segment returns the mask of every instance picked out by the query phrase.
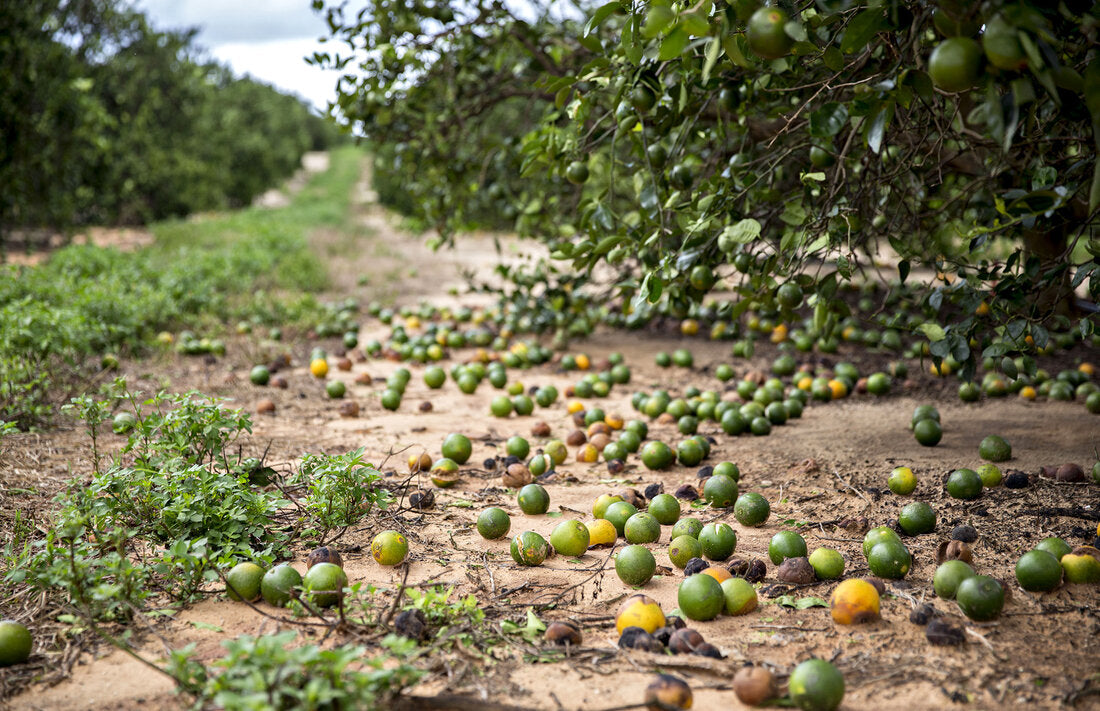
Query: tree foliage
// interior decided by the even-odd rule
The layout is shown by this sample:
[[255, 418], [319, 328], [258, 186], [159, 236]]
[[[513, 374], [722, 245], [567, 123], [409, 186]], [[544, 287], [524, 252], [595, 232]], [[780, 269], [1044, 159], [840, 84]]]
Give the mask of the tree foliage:
[[136, 223], [225, 206], [243, 205], [297, 168], [302, 152], [332, 144], [337, 133], [300, 100], [251, 79], [235, 79], [226, 67], [207, 61], [194, 43], [194, 31], [154, 31], [144, 16], [119, 0], [29, 0], [6, 5], [0, 24], [0, 62], [5, 68], [0, 88], [0, 241], [15, 231], [63, 229], [87, 223]]
[[[1089, 2], [870, 0], [805, 0], [762, 7], [753, 0], [702, 0], [697, 3], [616, 0], [571, 12], [560, 5], [534, 6], [523, 17], [502, 2], [446, 3], [369, 0], [360, 10], [319, 2], [343, 50], [313, 59], [345, 70], [338, 111], [377, 146], [379, 179], [396, 203], [431, 223], [446, 238], [464, 226], [507, 223], [547, 244], [560, 269], [581, 276], [610, 265], [626, 311], [692, 313], [720, 276], [743, 297], [724, 303], [717, 315], [736, 318], [747, 309], [774, 308], [779, 284], [792, 280], [816, 294], [815, 330], [829, 331], [838, 285], [871, 268], [889, 266], [902, 283], [922, 265], [930, 324], [905, 323], [931, 338], [933, 356], [970, 360], [975, 337], [999, 351], [1024, 349], [1026, 335], [1042, 348], [1046, 320], [1080, 284], [1100, 293], [1095, 226], [1100, 197], [1100, 62], [1096, 61], [1098, 10]], [[983, 300], [994, 307], [989, 318], [974, 315]]]

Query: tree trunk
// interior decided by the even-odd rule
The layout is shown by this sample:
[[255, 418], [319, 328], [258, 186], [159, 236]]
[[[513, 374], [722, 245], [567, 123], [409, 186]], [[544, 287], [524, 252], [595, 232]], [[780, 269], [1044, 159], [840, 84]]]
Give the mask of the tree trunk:
[[[1063, 223], [1046, 230], [1028, 230], [1023, 233], [1024, 258], [1037, 257], [1040, 262], [1039, 280], [1052, 269], [1065, 263], [1068, 258], [1065, 224]], [[1040, 289], [1035, 297], [1035, 307], [1040, 314], [1055, 314], [1070, 315], [1073, 311], [1073, 293], [1069, 286], [1070, 272], [1065, 269], [1060, 277]]]

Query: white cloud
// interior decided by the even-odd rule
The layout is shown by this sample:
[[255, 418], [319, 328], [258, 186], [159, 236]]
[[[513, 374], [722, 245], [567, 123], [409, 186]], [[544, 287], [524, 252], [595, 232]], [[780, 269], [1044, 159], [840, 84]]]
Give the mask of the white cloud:
[[312, 10], [309, 0], [240, 0], [228, 2], [224, 0], [138, 0], [136, 7], [144, 11], [157, 29], [178, 29], [186, 27], [201, 27], [201, 39], [210, 46], [241, 41], [269, 41], [279, 39], [310, 37], [315, 38], [325, 33], [326, 27], [323, 17]]
[[316, 107], [322, 109], [335, 98], [335, 86], [340, 73], [322, 70], [305, 62], [303, 58], [317, 50], [325, 51], [325, 46], [312, 39], [283, 39], [264, 42], [235, 42], [218, 45], [210, 48], [211, 55], [218, 60], [227, 64], [238, 74], [246, 74], [284, 90], [300, 95]]
[[306, 63], [304, 57], [331, 47], [321, 44], [317, 39], [326, 35], [327, 26], [322, 17], [311, 10], [310, 0], [238, 0], [232, 3], [221, 0], [137, 0], [135, 7], [146, 14], [154, 28], [163, 30], [199, 27], [196, 44], [209, 51], [211, 57], [229, 65], [237, 75], [247, 75], [304, 98], [320, 110], [335, 98], [336, 73], [323, 71]]

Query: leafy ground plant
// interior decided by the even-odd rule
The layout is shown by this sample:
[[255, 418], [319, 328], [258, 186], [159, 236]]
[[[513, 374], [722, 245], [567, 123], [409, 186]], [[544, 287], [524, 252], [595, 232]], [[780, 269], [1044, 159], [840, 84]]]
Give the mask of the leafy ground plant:
[[[229, 566], [241, 558], [270, 562], [283, 552], [290, 538], [289, 529], [277, 520], [289, 502], [278, 492], [251, 485], [238, 456], [231, 457], [225, 449], [252, 426], [248, 415], [195, 393], [168, 395], [161, 393], [143, 402], [119, 380], [110, 389], [106, 401], [85, 396], [73, 400], [72, 411], [83, 419], [93, 443], [93, 476], [89, 485], [76, 481], [56, 498], [59, 506], [52, 528], [44, 538], [10, 552], [11, 571], [4, 579], [13, 584], [23, 583], [43, 592], [64, 593], [64, 603], [91, 620], [127, 619], [158, 591], [172, 601], [192, 600], [204, 585], [217, 579], [216, 568]], [[127, 443], [103, 468], [95, 437], [119, 402], [128, 402], [133, 411]]]
[[343, 646], [327, 650], [315, 645], [295, 646], [298, 633], [290, 631], [259, 637], [245, 636], [225, 642], [226, 656], [207, 667], [193, 659], [194, 645], [172, 654], [170, 670], [183, 691], [195, 696], [194, 709], [206, 708], [209, 704], [229, 710], [238, 709], [290, 710], [387, 709], [396, 695], [419, 679], [422, 673], [406, 661], [415, 651], [415, 643], [393, 636], [385, 637], [380, 643], [386, 654], [371, 656], [363, 646]]
[[[216, 564], [227, 563], [237, 556], [256, 557], [270, 561], [281, 550], [290, 535], [275, 522], [280, 510], [289, 503], [279, 493], [253, 486], [239, 468], [240, 456], [230, 457], [226, 448], [243, 433], [251, 431], [251, 418], [241, 411], [222, 407], [219, 401], [192, 392], [179, 395], [158, 394], [140, 404], [136, 395], [122, 392], [133, 407], [133, 425], [121, 454], [103, 471], [97, 469], [89, 486], [76, 486], [62, 497], [61, 519], [77, 519], [99, 530], [128, 529], [145, 540], [165, 546], [183, 541], [203, 547]], [[89, 432], [95, 429], [101, 409], [80, 402], [79, 411], [89, 417]]]
[[364, 449], [360, 449], [341, 455], [319, 455], [309, 454], [304, 457], [295, 482], [307, 485], [307, 492], [302, 503], [309, 517], [310, 530], [306, 532], [307, 536], [316, 536], [323, 542], [331, 531], [338, 529], [342, 532], [368, 514], [375, 508], [386, 511], [393, 498], [390, 492], [380, 486], [382, 480], [380, 472], [365, 460]]

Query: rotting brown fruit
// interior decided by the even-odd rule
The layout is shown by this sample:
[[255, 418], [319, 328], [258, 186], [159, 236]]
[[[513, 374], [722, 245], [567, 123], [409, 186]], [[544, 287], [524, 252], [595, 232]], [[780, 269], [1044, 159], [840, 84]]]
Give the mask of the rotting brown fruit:
[[768, 700], [776, 697], [778, 693], [775, 677], [769, 670], [761, 666], [744, 666], [735, 674], [732, 684], [735, 695], [744, 704], [751, 706], [756, 706]]
[[674, 630], [669, 639], [668, 648], [675, 654], [691, 654], [701, 645], [705, 643], [703, 636], [696, 630], [688, 628]]
[[622, 500], [630, 504], [640, 511], [646, 509], [646, 500], [644, 496], [635, 489], [624, 489], [617, 492], [617, 496], [621, 496]]
[[274, 415], [276, 411], [276, 405], [271, 399], [264, 399], [257, 402], [256, 409], [257, 414], [265, 414]]
[[547, 627], [545, 634], [545, 639], [549, 642], [560, 645], [580, 646], [583, 638], [580, 628], [574, 623], [570, 621], [556, 621], [550, 623]]
[[1054, 477], [1056, 481], [1067, 483], [1074, 483], [1082, 481], [1085, 479], [1084, 471], [1081, 466], [1075, 463], [1067, 463], [1060, 466], [1055, 473]]
[[609, 435], [602, 433], [597, 433], [590, 437], [589, 442], [598, 452], [602, 452], [611, 441]]
[[854, 533], [864, 533], [869, 529], [870, 523], [866, 517], [851, 517], [840, 520], [836, 527]]
[[338, 410], [341, 417], [350, 418], [355, 418], [359, 416], [360, 408], [358, 402], [351, 400], [347, 400], [342, 402]]
[[590, 424], [586, 432], [589, 438], [594, 439], [596, 435], [603, 434], [610, 437], [611, 431], [610, 427], [604, 422], [600, 421]]
[[727, 562], [726, 567], [730, 574], [736, 577], [744, 577], [749, 570], [750, 562], [742, 558], [734, 557]]
[[699, 499], [699, 494], [695, 487], [689, 484], [679, 485], [673, 494], [677, 499], [684, 500], [695, 500]]
[[694, 650], [694, 655], [717, 659], [723, 659], [724, 657], [719, 649], [713, 644], [704, 642]]
[[939, 646], [956, 645], [962, 644], [965, 640], [965, 634], [961, 628], [939, 617], [934, 617], [928, 623], [926, 627], [926, 638], [931, 644]]
[[691, 558], [684, 568], [684, 573], [685, 577], [690, 577], [691, 575], [700, 574], [710, 566], [703, 558]]
[[973, 559], [973, 555], [971, 547], [966, 543], [958, 540], [942, 541], [938, 548], [936, 558], [938, 565], [948, 560], [960, 560], [967, 563], [971, 563]]
[[926, 602], [917, 606], [912, 609], [909, 618], [911, 623], [922, 626], [928, 624], [937, 614], [935, 608]]
[[747, 581], [751, 583], [761, 582], [765, 579], [767, 572], [767, 564], [761, 559], [753, 559], [749, 565], [748, 569], [743, 577]]
[[548, 423], [544, 421], [539, 421], [532, 426], [531, 433], [532, 437], [542, 438], [551, 436], [551, 429]]
[[434, 505], [434, 493], [430, 490], [418, 490], [410, 495], [409, 500], [410, 507], [417, 510], [431, 509]]
[[417, 609], [403, 610], [395, 619], [394, 626], [396, 633], [413, 640], [422, 641], [428, 637], [428, 627], [427, 620], [423, 612]]
[[778, 579], [784, 582], [795, 584], [807, 584], [816, 581], [816, 576], [813, 567], [805, 557], [798, 557], [794, 558], [787, 558], [780, 566], [776, 574]]
[[618, 646], [622, 649], [633, 649], [655, 653], [661, 653], [665, 650], [664, 645], [651, 634], [647, 632], [642, 628], [632, 626], [624, 629], [619, 639]]
[[645, 700], [646, 708], [650, 711], [668, 711], [672, 709], [691, 709], [693, 701], [693, 695], [690, 687], [681, 679], [672, 675], [662, 674], [648, 685], [645, 691]]
[[972, 526], [963, 524], [955, 527], [951, 533], [951, 540], [960, 541], [964, 543], [972, 543], [978, 539], [978, 531]]
[[336, 549], [329, 546], [322, 546], [313, 550], [308, 556], [306, 562], [307, 570], [320, 563], [330, 563], [342, 568], [343, 563], [342, 558]]
[[526, 465], [520, 463], [516, 463], [508, 466], [505, 472], [502, 476], [502, 482], [505, 487], [510, 488], [518, 488], [529, 484], [534, 480]]

